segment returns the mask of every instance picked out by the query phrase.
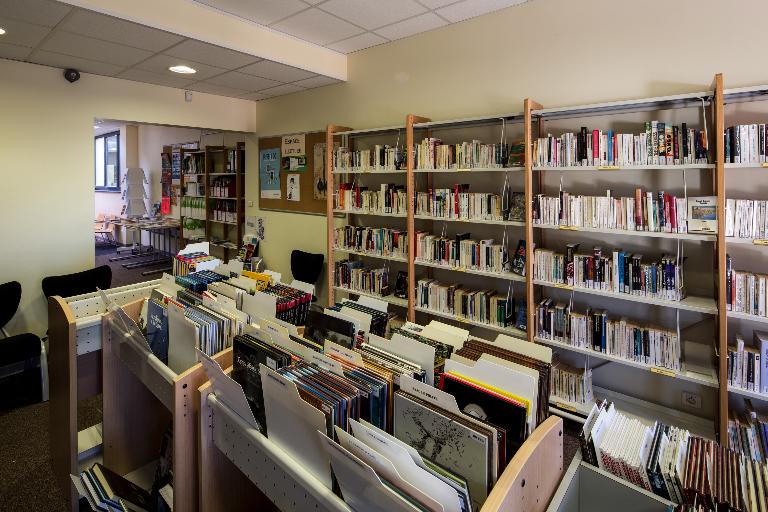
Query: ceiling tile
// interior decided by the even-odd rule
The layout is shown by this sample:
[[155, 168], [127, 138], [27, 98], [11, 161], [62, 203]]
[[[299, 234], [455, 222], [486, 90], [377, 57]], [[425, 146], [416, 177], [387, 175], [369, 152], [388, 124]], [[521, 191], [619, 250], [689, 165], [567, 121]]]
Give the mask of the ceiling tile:
[[296, 86], [292, 84], [286, 84], [259, 91], [259, 92], [268, 98], [283, 95], [299, 92], [306, 89]]
[[52, 27], [59, 23], [62, 19], [71, 9], [71, 7], [49, 0], [0, 0], [0, 13], [2, 16], [45, 26]]
[[32, 50], [31, 48], [9, 44], [4, 43], [0, 43], [0, 58], [15, 60], [25, 60]]
[[179, 65], [186, 65], [194, 68], [197, 72], [190, 77], [194, 81], [201, 81], [227, 71], [223, 69], [183, 59], [162, 54], [156, 55], [135, 66], [140, 69], [168, 76], [174, 76], [179, 75], [170, 71], [168, 67]]
[[257, 101], [265, 99], [267, 99], [269, 96], [262, 94], [264, 93], [256, 92], [252, 92], [254, 93], [250, 93], [240, 96], [241, 99], [244, 99], [253, 101]]
[[108, 42], [64, 32], [54, 31], [51, 36], [43, 43], [41, 49], [117, 65], [127, 66], [132, 65], [152, 55], [150, 52]]
[[0, 42], [33, 48], [31, 47], [36, 47], [51, 30], [49, 27], [31, 24], [26, 22], [10, 19], [5, 17], [5, 13], [0, 12], [0, 26], [6, 30], [6, 34], [0, 36]]
[[158, 52], [183, 40], [183, 38], [163, 31], [89, 11], [77, 9], [57, 28], [81, 35], [109, 41], [147, 50]]
[[368, 32], [328, 45], [328, 48], [346, 54], [387, 42], [387, 40], [376, 34], [369, 32]]
[[307, 8], [307, 4], [299, 0], [194, 0], [198, 2], [237, 16], [263, 25], [267, 25], [280, 20]]
[[264, 78], [237, 72], [229, 72], [210, 79], [206, 81], [207, 83], [240, 89], [248, 92], [252, 91], [256, 91], [280, 85], [280, 82], [275, 81]]
[[457, 0], [419, 0], [419, 2], [425, 6], [430, 9], [435, 9], [449, 5], [457, 2]]
[[321, 76], [318, 76], [295, 82], [290, 85], [296, 85], [305, 88], [313, 88], [340, 83], [341, 81], [329, 77]]
[[389, 39], [394, 40], [399, 39], [447, 25], [447, 22], [432, 12], [428, 13], [376, 30], [376, 33]]
[[189, 86], [188, 89], [195, 91], [212, 94], [224, 96], [239, 97], [248, 92], [243, 90], [223, 86], [214, 84], [210, 84], [206, 82], [199, 82]]
[[326, 0], [303, 0], [305, 3], [313, 5], [316, 5], [325, 1]]
[[238, 70], [240, 72], [271, 79], [281, 82], [292, 82], [308, 78], [315, 76], [315, 74], [304, 70], [272, 61], [264, 60], [257, 63]]
[[394, 23], [427, 11], [427, 9], [413, 0], [329, 0], [318, 7], [323, 10], [332, 13], [338, 17], [365, 28], [369, 30]]
[[283, 32], [316, 44], [323, 45], [359, 34], [364, 30], [320, 10], [314, 8], [295, 15], [272, 26], [276, 30]]
[[194, 79], [186, 78], [182, 75], [170, 76], [151, 72], [136, 68], [132, 68], [123, 72], [115, 76], [118, 78], [172, 87], [180, 88], [184, 88], [194, 81]]
[[82, 72], [100, 75], [112, 76], [120, 72], [124, 67], [87, 59], [45, 51], [37, 50], [27, 60], [34, 63], [55, 67], [63, 69], [72, 68], [76, 69]]
[[165, 54], [217, 67], [229, 69], [234, 69], [260, 61], [258, 57], [245, 54], [232, 50], [194, 40], [187, 40], [180, 44], [163, 52]]
[[528, 0], [464, 0], [456, 4], [436, 10], [436, 12], [453, 23], [468, 19], [498, 10], [515, 5], [523, 3]]

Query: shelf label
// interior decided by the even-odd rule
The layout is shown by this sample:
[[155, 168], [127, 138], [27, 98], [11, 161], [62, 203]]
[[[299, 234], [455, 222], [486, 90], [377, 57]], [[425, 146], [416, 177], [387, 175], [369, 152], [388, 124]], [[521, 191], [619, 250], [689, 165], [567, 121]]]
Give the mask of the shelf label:
[[552, 403], [555, 407], [569, 411], [574, 412], [579, 412], [577, 408], [571, 405], [560, 402], [554, 401]]
[[459, 168], [455, 170], [458, 172], [468, 172], [472, 170], [471, 168]]
[[666, 369], [667, 368], [655, 367], [655, 366], [650, 368], [650, 372], [670, 377], [675, 377], [676, 373], [672, 370]]
[[561, 230], [568, 230], [577, 231], [579, 230], [578, 227], [574, 226], [560, 225], [559, 228]]
[[768, 168], [768, 162], [763, 162], [761, 165], [761, 167], [766, 168]]
[[754, 246], [755, 245], [765, 246], [768, 245], [768, 239], [754, 239], [753, 242]]
[[602, 166], [597, 166], [597, 169], [601, 171], [613, 171], [620, 170], [620, 167], [615, 165], [600, 165]]
[[570, 290], [572, 289], [572, 287], [566, 284], [562, 283], [552, 283], [552, 287], [553, 286], [556, 288], [558, 288]]

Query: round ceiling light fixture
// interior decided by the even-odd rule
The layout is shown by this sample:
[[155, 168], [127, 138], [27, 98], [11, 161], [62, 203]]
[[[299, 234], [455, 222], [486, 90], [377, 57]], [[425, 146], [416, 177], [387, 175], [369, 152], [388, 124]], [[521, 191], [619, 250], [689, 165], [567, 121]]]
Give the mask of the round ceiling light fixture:
[[4, 28], [0, 27], [0, 35], [2, 35], [6, 34], [6, 30]]
[[176, 73], [185, 74], [192, 74], [197, 73], [195, 69], [185, 65], [175, 65], [177, 66], [173, 66], [169, 67], [169, 70]]

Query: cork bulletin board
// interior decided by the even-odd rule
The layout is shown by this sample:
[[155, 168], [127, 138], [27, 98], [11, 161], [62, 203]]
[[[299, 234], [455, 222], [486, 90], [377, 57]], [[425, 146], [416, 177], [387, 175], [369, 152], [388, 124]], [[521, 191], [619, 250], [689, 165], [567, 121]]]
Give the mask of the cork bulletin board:
[[[294, 170], [284, 168], [283, 163], [284, 156], [281, 151], [283, 144], [283, 136], [265, 137], [259, 139], [259, 165], [262, 165], [261, 155], [263, 150], [276, 149], [280, 156], [280, 170], [279, 174], [280, 188], [280, 199], [262, 197], [262, 173], [260, 168], [259, 177], [259, 209], [321, 215], [326, 215], [326, 200], [324, 194], [320, 199], [316, 190], [317, 181], [315, 177], [315, 144], [325, 144], [325, 132], [312, 132], [297, 135], [304, 135], [304, 154], [306, 158], [306, 165]], [[299, 201], [288, 200], [288, 175], [298, 175], [299, 181], [297, 188]], [[322, 178], [325, 178], [324, 161], [322, 167], [323, 171]], [[317, 160], [322, 161], [322, 156]]]

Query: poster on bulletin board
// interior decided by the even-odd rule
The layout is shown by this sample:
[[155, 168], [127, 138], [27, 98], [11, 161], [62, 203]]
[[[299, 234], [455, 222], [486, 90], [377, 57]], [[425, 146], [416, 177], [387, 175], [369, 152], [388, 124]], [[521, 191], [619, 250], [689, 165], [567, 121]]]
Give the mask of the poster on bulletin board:
[[306, 144], [305, 134], [282, 135], [281, 147], [282, 161], [282, 168], [284, 171], [297, 172], [304, 172], [307, 167]]
[[274, 148], [272, 149], [264, 149], [260, 151], [259, 177], [260, 189], [260, 198], [265, 199], [281, 199], [280, 178], [280, 149]]

